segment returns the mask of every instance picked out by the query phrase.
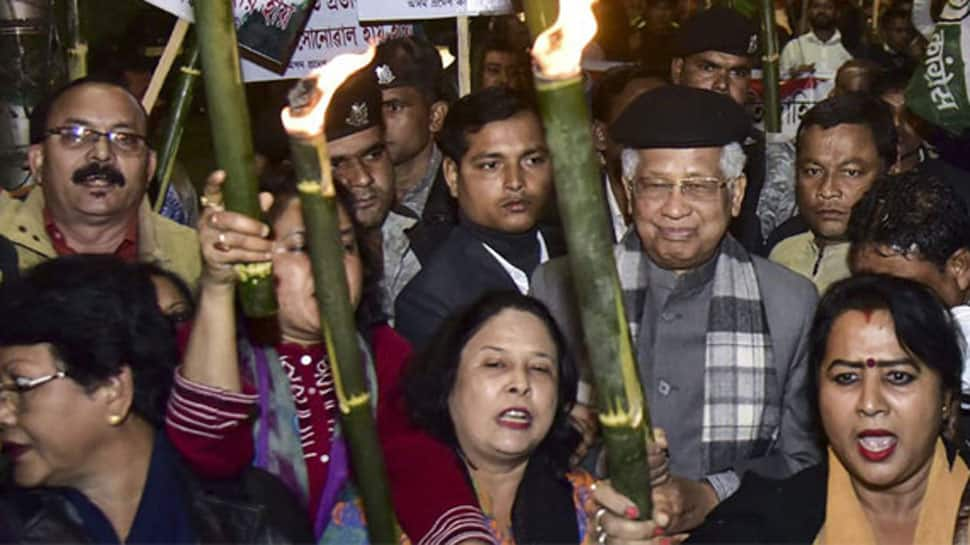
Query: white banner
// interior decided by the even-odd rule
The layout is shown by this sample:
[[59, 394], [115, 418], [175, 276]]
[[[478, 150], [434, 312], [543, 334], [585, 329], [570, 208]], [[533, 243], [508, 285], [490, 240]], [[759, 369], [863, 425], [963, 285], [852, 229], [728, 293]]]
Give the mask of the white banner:
[[512, 0], [356, 0], [358, 7], [358, 13], [361, 21], [376, 21], [417, 20], [489, 14], [505, 14], [513, 12]]
[[[780, 83], [781, 132], [789, 140], [794, 140], [803, 115], [818, 103], [829, 97], [834, 87], [834, 79], [805, 77], [803, 78], [785, 80]], [[751, 88], [749, 92], [748, 109], [752, 114], [759, 128], [763, 128], [763, 106], [762, 91], [763, 85], [760, 73], [755, 72], [752, 78]]]
[[[378, 41], [392, 37], [410, 35], [413, 31], [411, 24], [375, 25], [361, 26], [358, 22], [356, 0], [318, 0], [314, 8], [285, 73], [281, 75], [245, 59], [241, 61], [243, 80], [250, 82], [301, 78], [341, 53], [363, 51], [371, 40]], [[145, 0], [150, 4], [182, 18], [194, 21], [193, 0]], [[238, 21], [243, 15], [266, 4], [268, 0], [234, 0], [234, 12]], [[294, 0], [275, 0], [285, 2]]]

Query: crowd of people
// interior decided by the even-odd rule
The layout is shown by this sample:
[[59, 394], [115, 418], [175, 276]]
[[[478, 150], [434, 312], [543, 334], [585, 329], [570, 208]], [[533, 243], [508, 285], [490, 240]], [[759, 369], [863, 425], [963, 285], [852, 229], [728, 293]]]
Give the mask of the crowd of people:
[[[380, 44], [373, 62], [344, 81], [329, 102], [323, 128], [335, 182], [344, 271], [393, 506], [403, 542], [423, 545], [693, 543], [966, 543], [970, 534], [970, 426], [970, 375], [964, 372], [970, 321], [970, 174], [960, 169], [961, 142], [907, 110], [905, 90], [932, 25], [931, 6], [897, 1], [876, 14], [878, 33], [869, 33], [865, 8], [830, 0], [807, 0], [805, 16], [778, 6], [782, 76], [832, 78], [834, 93], [806, 111], [791, 143], [757, 128], [749, 111], [762, 52], [757, 24], [732, 8], [687, 9], [673, 0], [603, 2], [596, 8], [602, 26], [586, 57], [623, 61], [603, 73], [589, 74], [590, 134], [602, 170], [593, 187], [602, 194], [628, 330], [654, 430], [646, 454], [654, 511], [644, 514], [609, 481], [588, 347], [556, 202], [553, 161], [529, 75], [528, 33], [516, 18], [488, 19], [488, 39], [477, 45], [473, 92], [457, 99], [453, 74], [426, 36], [396, 38]], [[28, 194], [0, 196], [0, 543], [369, 543], [367, 519], [341, 414], [341, 385], [322, 326], [296, 173], [285, 152], [269, 150], [286, 135], [273, 123], [256, 128], [262, 218], [249, 217], [224, 207], [225, 173], [217, 169], [199, 187], [198, 219], [153, 212], [147, 194], [157, 168], [147, 113], [125, 83], [92, 75], [57, 89], [32, 114], [29, 166], [35, 186]], [[271, 262], [278, 311], [270, 321], [242, 317], [235, 265]]]

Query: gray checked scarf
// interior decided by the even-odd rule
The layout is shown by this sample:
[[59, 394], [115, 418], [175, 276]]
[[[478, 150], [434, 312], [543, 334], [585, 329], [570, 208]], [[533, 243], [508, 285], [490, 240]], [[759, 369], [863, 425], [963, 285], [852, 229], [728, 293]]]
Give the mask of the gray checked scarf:
[[[770, 334], [754, 265], [750, 256], [738, 242], [728, 234], [722, 242], [716, 263], [707, 325], [704, 382], [705, 387], [702, 429], [703, 464], [709, 473], [729, 469], [733, 461], [765, 455], [773, 442], [773, 436], [780, 423], [779, 389], [776, 369], [772, 363], [773, 354]], [[614, 248], [627, 319], [633, 341], [633, 347], [637, 345], [641, 317], [647, 295], [647, 256], [642, 252], [640, 238], [632, 231]]]

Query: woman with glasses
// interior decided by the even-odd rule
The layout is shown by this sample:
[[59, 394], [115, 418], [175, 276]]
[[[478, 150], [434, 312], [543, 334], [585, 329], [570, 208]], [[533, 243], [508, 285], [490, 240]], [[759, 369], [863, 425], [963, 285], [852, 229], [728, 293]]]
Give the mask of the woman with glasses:
[[159, 433], [177, 356], [172, 325], [159, 311], [152, 281], [144, 271], [109, 256], [68, 256], [36, 266], [20, 282], [8, 286], [0, 299], [0, 439], [3, 454], [12, 466], [13, 488], [0, 492], [0, 525], [15, 543], [284, 543], [308, 540], [309, 527], [296, 515], [300, 507], [280, 483], [265, 473], [249, 471], [239, 479], [206, 484], [190, 472], [163, 433]]

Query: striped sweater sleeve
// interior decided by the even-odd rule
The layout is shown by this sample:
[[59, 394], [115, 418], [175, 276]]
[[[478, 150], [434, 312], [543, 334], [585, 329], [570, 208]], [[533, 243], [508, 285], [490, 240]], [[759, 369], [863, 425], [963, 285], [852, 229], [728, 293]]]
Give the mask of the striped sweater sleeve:
[[193, 470], [202, 477], [216, 479], [234, 477], [249, 465], [253, 457], [252, 418], [256, 411], [258, 396], [245, 387], [242, 393], [226, 391], [188, 380], [182, 376], [181, 369], [177, 369], [166, 412], [166, 433], [170, 440]]
[[477, 498], [468, 482], [461, 462], [453, 450], [424, 431], [412, 425], [408, 416], [400, 386], [403, 369], [410, 356], [410, 345], [389, 327], [383, 326], [373, 330], [373, 344], [378, 375], [379, 396], [377, 425], [387, 468], [395, 511], [404, 532], [418, 545], [455, 545], [467, 539], [477, 539], [487, 543], [495, 543], [495, 538], [485, 517], [478, 505]]

